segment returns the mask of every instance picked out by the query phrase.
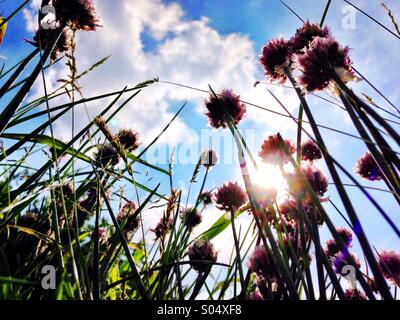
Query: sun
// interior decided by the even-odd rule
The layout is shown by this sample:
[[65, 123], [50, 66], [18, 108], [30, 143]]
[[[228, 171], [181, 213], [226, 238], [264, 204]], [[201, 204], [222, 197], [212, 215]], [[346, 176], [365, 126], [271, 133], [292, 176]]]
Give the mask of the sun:
[[253, 168], [249, 173], [253, 184], [268, 188], [274, 187], [277, 191], [277, 197], [278, 199], [286, 195], [287, 183], [279, 167], [274, 165], [262, 163], [261, 161], [257, 163], [257, 170]]

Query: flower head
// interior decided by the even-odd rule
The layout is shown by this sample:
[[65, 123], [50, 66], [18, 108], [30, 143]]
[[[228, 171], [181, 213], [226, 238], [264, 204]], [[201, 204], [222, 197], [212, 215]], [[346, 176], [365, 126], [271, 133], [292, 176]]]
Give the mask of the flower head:
[[130, 129], [121, 129], [118, 133], [116, 137], [123, 148], [127, 150], [127, 151], [131, 151], [136, 150], [139, 146], [139, 138], [138, 133]]
[[209, 191], [205, 191], [201, 193], [199, 199], [200, 197], [200, 201], [201, 201], [205, 204], [203, 205], [208, 205], [212, 203], [213, 201], [212, 196], [212, 192]]
[[140, 217], [135, 213], [138, 208], [135, 202], [131, 201], [128, 201], [123, 204], [118, 215], [117, 220], [119, 224], [121, 224], [125, 221], [126, 221], [125, 230], [129, 232], [136, 230], [139, 226], [141, 221]]
[[220, 186], [215, 193], [215, 199], [216, 205], [218, 209], [228, 211], [232, 210], [236, 210], [247, 202], [247, 195], [243, 189], [239, 185], [237, 182], [228, 182]]
[[190, 264], [193, 269], [199, 272], [202, 272], [208, 269], [210, 265], [202, 262], [213, 262], [217, 261], [217, 257], [218, 253], [214, 249], [213, 244], [208, 240], [204, 240], [196, 239], [193, 243], [188, 249], [188, 255], [190, 260]]
[[251, 292], [248, 297], [248, 300], [255, 300], [253, 301], [263, 300], [263, 296], [258, 290], [254, 290], [256, 291]]
[[308, 181], [315, 194], [322, 197], [327, 191], [328, 187], [328, 179], [322, 171], [314, 166], [311, 165], [301, 166], [301, 175], [297, 172], [293, 173], [287, 175], [287, 179], [289, 187], [289, 192], [295, 197], [305, 198], [308, 193], [306, 184], [303, 177]]
[[265, 140], [261, 146], [261, 149], [258, 154], [262, 159], [265, 163], [268, 163], [276, 165], [280, 164], [284, 164], [288, 162], [289, 158], [286, 152], [290, 155], [295, 152], [295, 148], [293, 144], [292, 144], [290, 140], [284, 140], [284, 144], [286, 145], [286, 151], [281, 142], [278, 134], [276, 135], [271, 135]]
[[114, 166], [114, 165], [118, 164], [119, 160], [119, 154], [115, 147], [111, 144], [111, 143], [107, 142], [101, 145], [100, 145], [96, 154], [96, 163], [99, 165], [103, 167], [110, 165]]
[[367, 298], [365, 294], [359, 290], [357, 289], [347, 289], [344, 293], [346, 301], [347, 300], [367, 300]]
[[273, 263], [267, 253], [266, 249], [262, 246], [256, 246], [250, 258], [249, 263], [249, 270], [254, 273], [261, 276], [269, 276], [273, 274]]
[[291, 62], [291, 50], [288, 41], [281, 39], [274, 39], [270, 41], [263, 47], [261, 57], [260, 55], [259, 61], [263, 66], [265, 75], [270, 82], [276, 82], [280, 84], [285, 83], [287, 78], [284, 71], [284, 68], [289, 66]]
[[155, 228], [150, 230], [155, 233], [156, 237], [156, 239], [162, 239], [173, 227], [174, 221], [172, 217], [168, 218], [167, 217], [163, 215], [163, 216], [157, 224]]
[[387, 279], [391, 280], [399, 286], [400, 286], [400, 253], [393, 250], [387, 250], [379, 252], [378, 261], [384, 275]]
[[96, 14], [95, 8], [92, 0], [52, 0], [56, 13], [56, 17], [57, 21], [64, 23], [71, 23], [71, 28], [75, 30], [89, 30], [94, 31], [99, 25], [99, 20]]
[[[336, 229], [336, 230], [339, 235], [339, 236], [343, 241], [346, 247], [350, 247], [353, 238], [351, 230], [347, 228], [340, 227]], [[326, 246], [325, 251], [326, 252], [328, 256], [335, 256], [340, 251], [339, 246], [334, 238], [330, 240], [326, 241], [325, 246]]]
[[335, 73], [345, 82], [356, 79], [352, 67], [352, 63], [349, 57], [349, 47], [341, 47], [337, 41], [332, 37], [315, 37], [309, 48], [305, 49], [304, 54], [297, 54], [296, 56], [297, 64], [302, 72], [299, 82], [307, 91], [311, 92], [325, 89], [333, 79]]
[[207, 168], [211, 168], [213, 166], [218, 162], [218, 158], [217, 154], [215, 150], [209, 149], [211, 150], [206, 150], [201, 153], [200, 156], [200, 161], [203, 166]]
[[320, 149], [319, 148], [312, 140], [307, 140], [309, 141], [304, 142], [301, 147], [301, 152], [302, 160], [311, 161], [317, 160], [322, 158], [322, 154]]
[[280, 212], [285, 218], [285, 219], [291, 221], [289, 220], [295, 219], [293, 220], [298, 220], [299, 214], [298, 209], [298, 205], [297, 201], [292, 198], [286, 198], [283, 202], [279, 204], [279, 208]]
[[184, 225], [186, 226], [189, 231], [192, 231], [195, 226], [199, 225], [202, 221], [202, 217], [201, 213], [197, 211], [198, 210], [194, 207], [185, 210], [180, 213], [180, 216]]
[[[58, 59], [62, 54], [70, 52], [75, 46], [75, 40], [73, 32], [69, 27], [65, 27], [62, 32], [54, 47], [50, 57], [52, 63]], [[53, 29], [43, 29], [41, 26], [36, 32], [35, 36], [33, 37], [33, 41], [27, 40], [28, 42], [36, 47], [43, 49], [47, 48], [50, 44], [53, 38], [56, 34], [56, 31]]]
[[208, 117], [210, 125], [215, 128], [226, 128], [228, 120], [232, 122], [237, 125], [242, 120], [246, 112], [246, 107], [240, 100], [240, 96], [235, 94], [232, 90], [223, 90], [217, 98], [212, 92], [209, 98], [205, 103], [206, 107], [208, 111], [206, 114]]
[[315, 37], [323, 37], [325, 38], [331, 36], [330, 30], [327, 27], [321, 28], [319, 24], [315, 24], [308, 21], [306, 21], [303, 26], [298, 29], [293, 37], [289, 41], [292, 51], [295, 53], [301, 52], [302, 49], [309, 47]]
[[377, 163], [370, 152], [366, 152], [356, 163], [355, 172], [360, 176], [365, 179], [372, 181], [378, 180], [382, 180], [382, 174], [380, 169]]
[[355, 267], [359, 269], [361, 266], [360, 262], [356, 255], [350, 253], [346, 250], [335, 257], [334, 262], [335, 271], [340, 274], [341, 274], [343, 269], [346, 265], [352, 265], [351, 262], [351, 260], [353, 260], [355, 265]]

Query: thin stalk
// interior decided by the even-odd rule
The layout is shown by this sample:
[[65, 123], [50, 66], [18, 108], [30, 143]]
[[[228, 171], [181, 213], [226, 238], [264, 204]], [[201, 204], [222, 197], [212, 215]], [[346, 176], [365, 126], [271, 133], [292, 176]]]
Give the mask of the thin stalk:
[[353, 226], [357, 226], [358, 233], [356, 233], [375, 278], [378, 287], [382, 297], [389, 300], [393, 299], [392, 295], [382, 274], [379, 267], [364, 231], [358, 218], [350, 199], [347, 194], [340, 177], [331, 158], [326, 151], [327, 149], [318, 128], [315, 124], [315, 121], [313, 115], [310, 110], [307, 103], [291, 73], [286, 67], [285, 72], [294, 87], [303, 106], [310, 123], [315, 136], [320, 146], [324, 156], [325, 161], [338, 190], [351, 222]]

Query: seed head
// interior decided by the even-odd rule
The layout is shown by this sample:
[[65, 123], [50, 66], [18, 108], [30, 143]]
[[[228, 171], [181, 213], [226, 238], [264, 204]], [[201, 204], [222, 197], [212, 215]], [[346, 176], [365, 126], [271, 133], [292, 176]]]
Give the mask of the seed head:
[[205, 261], [209, 262], [213, 262], [217, 261], [217, 253], [214, 249], [214, 247], [209, 240], [204, 240], [197, 239], [193, 243], [188, 250], [188, 255], [191, 262], [190, 264], [193, 269], [199, 272], [203, 272], [208, 269], [210, 265], [201, 262]]
[[[288, 162], [289, 158], [286, 152], [285, 148], [282, 144], [280, 139], [278, 135], [271, 135], [265, 140], [261, 146], [261, 149], [258, 154], [265, 163], [273, 164], [275, 165], [284, 164]], [[289, 155], [293, 154], [295, 152], [295, 148], [290, 140], [283, 140], [286, 147], [287, 151]]]
[[216, 205], [218, 209], [227, 211], [236, 210], [246, 203], [247, 199], [247, 195], [245, 191], [241, 188], [237, 182], [227, 182], [218, 188], [214, 196]]
[[246, 112], [246, 107], [240, 100], [240, 96], [235, 94], [232, 90], [226, 90], [222, 91], [218, 98], [211, 92], [209, 99], [205, 103], [206, 107], [208, 111], [206, 114], [208, 117], [209, 123], [212, 127], [217, 128], [226, 128], [228, 122], [230, 121], [236, 125], [242, 120]]

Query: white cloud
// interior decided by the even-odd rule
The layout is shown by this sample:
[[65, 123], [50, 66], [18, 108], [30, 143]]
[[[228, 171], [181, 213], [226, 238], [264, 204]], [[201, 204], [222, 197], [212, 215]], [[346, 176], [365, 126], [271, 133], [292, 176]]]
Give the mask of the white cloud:
[[[108, 62], [81, 80], [80, 84], [86, 97], [121, 89], [127, 84], [131, 85], [158, 76], [163, 80], [173, 81], [205, 89], [211, 84], [215, 90], [231, 87], [247, 100], [277, 110], [281, 108], [260, 88], [253, 88], [253, 83], [260, 78], [257, 68], [257, 59], [251, 40], [245, 35], [234, 33], [223, 36], [210, 26], [209, 19], [188, 20], [181, 6], [175, 3], [165, 4], [160, 0], [122, 0], [117, 2], [97, 1], [96, 6], [103, 26], [95, 32], [78, 32], [76, 53], [79, 69], [83, 70], [102, 58], [111, 55]], [[147, 142], [159, 133], [160, 129], [171, 119], [177, 107], [175, 101], [188, 100], [195, 103], [199, 112], [206, 94], [160, 83], [145, 90], [126, 107], [116, 119], [118, 127], [130, 126], [136, 128]], [[183, 121], [177, 119], [161, 142], [194, 142], [193, 133]], [[264, 111], [249, 106], [247, 118], [265, 126], [281, 128], [283, 124], [289, 124], [286, 120], [278, 121], [276, 116], [272, 118]], [[47, 79], [49, 88], [56, 85], [56, 80], [66, 75], [66, 69], [55, 65]], [[58, 136], [68, 137], [71, 120], [66, 117], [54, 127]], [[89, 121], [83, 108], [78, 108], [76, 116], [76, 129], [81, 127]], [[36, 12], [37, 4], [33, 3], [31, 12], [25, 11], [27, 29], [32, 31], [35, 19], [32, 14]], [[104, 108], [104, 102], [87, 105], [91, 117]], [[144, 33], [150, 35], [156, 44], [152, 50], [147, 50], [143, 41]], [[292, 99], [280, 89], [276, 89], [278, 96], [288, 102]], [[291, 103], [290, 109], [296, 108], [298, 103]]]

